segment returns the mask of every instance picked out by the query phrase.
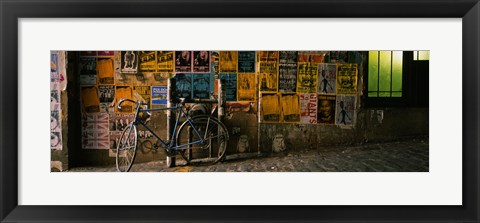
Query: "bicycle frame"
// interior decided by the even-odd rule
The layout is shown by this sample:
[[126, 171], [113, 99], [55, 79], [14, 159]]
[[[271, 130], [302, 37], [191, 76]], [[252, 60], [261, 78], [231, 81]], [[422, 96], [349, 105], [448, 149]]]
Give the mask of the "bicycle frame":
[[[189, 146], [195, 144], [204, 143], [205, 141], [197, 129], [192, 122], [190, 118], [184, 110], [184, 108], [180, 103], [173, 107], [162, 108], [142, 109], [139, 104], [136, 109], [134, 118], [133, 123], [135, 125], [141, 124], [143, 126], [165, 147], [176, 150], [180, 148]], [[169, 110], [176, 111], [176, 115], [175, 124], [171, 135], [172, 135], [171, 139], [166, 142], [159, 137], [155, 132], [148, 127], [146, 123], [138, 119], [138, 114], [141, 112], [150, 112], [161, 111], [163, 110]], [[198, 136], [200, 140], [195, 141], [184, 144], [179, 145], [175, 145], [177, 129], [180, 123], [180, 119], [183, 117], [185, 120], [192, 128], [194, 133]]]

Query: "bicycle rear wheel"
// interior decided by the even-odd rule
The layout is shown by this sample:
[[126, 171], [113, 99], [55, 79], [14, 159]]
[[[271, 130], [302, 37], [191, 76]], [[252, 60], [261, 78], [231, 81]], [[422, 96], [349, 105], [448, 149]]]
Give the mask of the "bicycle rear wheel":
[[[201, 165], [210, 165], [215, 163], [222, 159], [225, 155], [228, 138], [228, 132], [225, 126], [215, 118], [207, 116], [196, 116], [191, 119], [191, 124], [186, 120], [180, 127], [176, 137], [177, 146], [182, 146], [184, 147], [178, 148], [180, 156], [186, 160], [188, 164]], [[188, 145], [189, 143], [194, 143], [191, 145], [185, 146], [182, 145]], [[199, 134], [194, 131], [197, 130]]]
[[131, 123], [124, 129], [122, 133], [117, 146], [116, 159], [116, 166], [118, 171], [123, 172], [127, 172], [130, 170], [133, 163], [136, 155], [137, 141], [137, 129], [135, 125]]

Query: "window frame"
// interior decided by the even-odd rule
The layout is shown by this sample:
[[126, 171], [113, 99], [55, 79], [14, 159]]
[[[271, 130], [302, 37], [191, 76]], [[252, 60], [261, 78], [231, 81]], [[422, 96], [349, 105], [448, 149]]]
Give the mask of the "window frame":
[[[368, 97], [369, 90], [368, 89], [369, 65], [370, 51], [366, 51], [366, 60], [364, 61], [363, 72], [365, 74], [363, 79], [364, 81], [363, 95], [364, 97], [365, 105], [367, 108], [384, 107], [402, 107], [407, 105], [407, 101], [408, 95], [405, 85], [408, 84], [406, 76], [408, 76], [407, 71], [411, 71], [410, 66], [411, 68], [411, 61], [413, 61], [413, 51], [402, 51], [402, 97]], [[409, 60], [408, 58], [412, 58]]]

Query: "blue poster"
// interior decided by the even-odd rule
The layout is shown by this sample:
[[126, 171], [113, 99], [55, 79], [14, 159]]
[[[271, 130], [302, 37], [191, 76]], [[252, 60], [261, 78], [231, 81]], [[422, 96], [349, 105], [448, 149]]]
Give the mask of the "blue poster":
[[221, 80], [225, 80], [226, 90], [226, 101], [237, 101], [237, 75], [235, 74], [220, 74], [219, 77]]
[[174, 97], [178, 98], [182, 98], [191, 99], [192, 97], [192, 74], [188, 74], [180, 73], [181, 74], [176, 74], [174, 78], [175, 78], [176, 81], [175, 90], [176, 88]]
[[151, 102], [152, 106], [155, 105], [166, 105], [167, 103], [167, 86], [152, 86], [152, 97]]
[[210, 79], [210, 75], [211, 74], [208, 73], [204, 74], [193, 74], [193, 98], [208, 99], [210, 95], [210, 86], [211, 84]]
[[247, 73], [251, 73], [255, 72], [255, 51], [238, 51], [238, 72]]

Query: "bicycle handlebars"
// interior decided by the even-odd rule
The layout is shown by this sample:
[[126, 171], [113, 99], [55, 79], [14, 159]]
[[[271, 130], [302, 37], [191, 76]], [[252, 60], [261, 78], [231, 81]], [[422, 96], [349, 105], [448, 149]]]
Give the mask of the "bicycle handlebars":
[[[178, 98], [179, 100], [175, 102], [183, 104], [186, 103], [218, 103], [218, 100], [216, 99], [194, 99]], [[117, 107], [119, 108], [117, 109], [121, 109], [121, 104], [125, 102], [126, 101], [131, 102], [137, 105], [148, 105], [148, 104], [141, 101], [136, 101], [126, 98], [122, 98], [118, 103]]]

